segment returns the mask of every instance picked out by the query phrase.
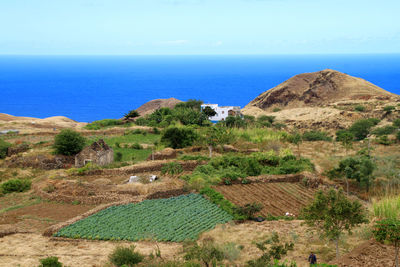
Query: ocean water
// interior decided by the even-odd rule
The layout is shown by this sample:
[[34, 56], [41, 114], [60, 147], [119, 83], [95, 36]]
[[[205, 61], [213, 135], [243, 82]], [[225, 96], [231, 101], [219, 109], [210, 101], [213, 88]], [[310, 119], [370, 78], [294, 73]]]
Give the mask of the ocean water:
[[106, 118], [120, 118], [128, 111], [135, 108], [152, 99], [174, 97], [181, 100], [200, 99], [207, 103], [217, 103], [221, 105], [235, 105], [243, 107], [261, 93], [297, 74], [331, 68], [355, 76], [363, 78], [391, 92], [400, 94], [400, 54], [387, 54], [385, 55], [309, 55], [265, 56], [0, 56], [0, 113], [6, 113], [17, 116], [26, 116], [42, 118], [61, 115], [80, 121], [88, 122]]

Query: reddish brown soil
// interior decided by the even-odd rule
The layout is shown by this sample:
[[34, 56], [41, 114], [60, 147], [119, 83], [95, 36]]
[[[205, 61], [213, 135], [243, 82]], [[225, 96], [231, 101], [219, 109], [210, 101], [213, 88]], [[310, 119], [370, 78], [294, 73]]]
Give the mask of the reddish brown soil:
[[11, 224], [17, 225], [18, 223], [19, 228], [25, 229], [29, 229], [29, 231], [41, 231], [50, 225], [56, 223], [70, 219], [89, 210], [93, 208], [93, 206], [85, 205], [76, 205], [61, 203], [44, 202], [30, 206], [28, 206], [7, 212], [0, 215], [0, 225]]
[[381, 244], [373, 240], [371, 240], [364, 243], [349, 253], [345, 255], [338, 260], [331, 263], [343, 267], [367, 267], [394, 266], [394, 256], [395, 254], [394, 247]]
[[214, 188], [224, 195], [229, 200], [236, 205], [242, 206], [249, 203], [261, 203], [264, 208], [259, 214], [265, 216], [269, 214], [276, 216], [281, 216], [288, 212], [298, 216], [301, 209], [311, 201], [315, 192], [315, 189], [311, 189], [304, 186], [299, 183], [253, 183], [245, 185], [239, 184], [224, 186], [218, 186]]

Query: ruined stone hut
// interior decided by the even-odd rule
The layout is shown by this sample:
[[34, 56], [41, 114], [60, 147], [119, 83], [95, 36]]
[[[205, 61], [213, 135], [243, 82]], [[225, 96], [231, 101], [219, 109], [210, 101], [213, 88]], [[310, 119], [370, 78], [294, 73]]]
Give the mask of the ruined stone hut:
[[112, 163], [114, 160], [114, 152], [112, 148], [105, 143], [103, 139], [101, 139], [96, 142], [92, 143], [90, 146], [86, 147], [79, 153], [75, 156], [75, 167], [79, 168], [84, 166], [88, 163], [91, 162], [96, 165], [101, 166], [103, 166]]

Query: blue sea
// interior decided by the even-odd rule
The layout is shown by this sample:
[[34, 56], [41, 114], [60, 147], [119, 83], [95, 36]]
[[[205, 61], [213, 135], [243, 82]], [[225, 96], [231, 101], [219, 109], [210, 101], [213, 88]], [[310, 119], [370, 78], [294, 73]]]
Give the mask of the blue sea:
[[386, 54], [384, 55], [290, 55], [268, 56], [0, 56], [0, 112], [18, 116], [25, 116], [42, 118], [61, 115], [79, 121], [87, 122], [107, 118], [120, 118], [131, 109], [135, 109], [144, 103], [153, 99], [174, 97], [181, 100], [200, 99], [207, 103], [217, 103], [221, 105], [236, 105], [242, 107], [260, 94], [297, 74], [317, 71], [328, 68], [333, 69], [355, 76], [363, 78], [391, 92], [400, 94], [400, 54]]

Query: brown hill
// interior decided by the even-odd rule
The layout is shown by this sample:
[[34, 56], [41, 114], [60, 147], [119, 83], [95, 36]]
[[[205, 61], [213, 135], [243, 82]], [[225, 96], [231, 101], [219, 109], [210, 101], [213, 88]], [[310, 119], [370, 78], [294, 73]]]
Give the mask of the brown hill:
[[137, 109], [136, 109], [141, 116], [145, 115], [150, 114], [156, 110], [163, 107], [171, 108], [175, 107], [175, 105], [181, 102], [183, 102], [179, 100], [174, 98], [171, 98], [167, 99], [158, 99], [152, 100], [144, 104]]
[[287, 108], [314, 107], [320, 107], [328, 104], [346, 100], [394, 100], [400, 97], [385, 90], [363, 79], [354, 77], [334, 70], [327, 69], [317, 72], [300, 74], [295, 76], [273, 88], [261, 94], [247, 105], [244, 109], [247, 110], [256, 107], [265, 111], [271, 111], [276, 108], [282, 109]]

